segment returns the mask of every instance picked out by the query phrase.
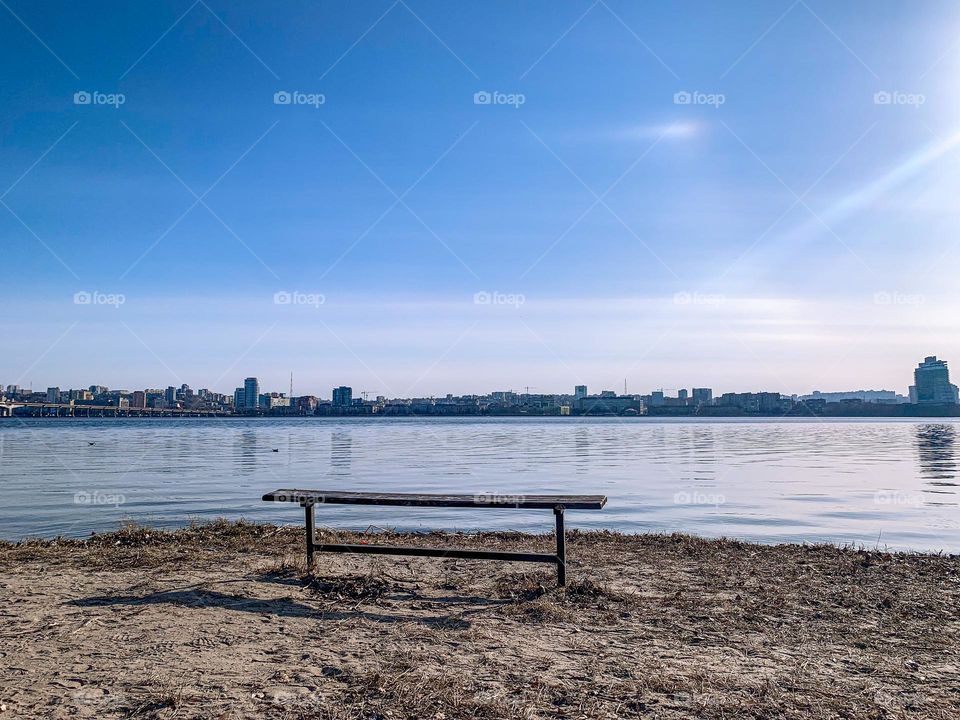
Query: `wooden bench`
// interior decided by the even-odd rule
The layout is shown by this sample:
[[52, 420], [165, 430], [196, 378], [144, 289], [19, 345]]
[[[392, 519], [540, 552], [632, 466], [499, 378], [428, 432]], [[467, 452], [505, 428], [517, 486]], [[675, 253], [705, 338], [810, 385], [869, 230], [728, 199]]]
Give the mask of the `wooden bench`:
[[[315, 551], [348, 553], [402, 555], [548, 563], [557, 565], [558, 586], [566, 585], [566, 563], [564, 513], [567, 509], [600, 510], [608, 499], [601, 495], [498, 495], [488, 494], [466, 495], [437, 494], [376, 493], [314, 490], [280, 489], [262, 496], [264, 501], [297, 503], [305, 509], [307, 568], [313, 568]], [[400, 546], [358, 544], [316, 543], [314, 507], [319, 504], [373, 505], [419, 507], [497, 508], [552, 509], [556, 519], [556, 554]]]

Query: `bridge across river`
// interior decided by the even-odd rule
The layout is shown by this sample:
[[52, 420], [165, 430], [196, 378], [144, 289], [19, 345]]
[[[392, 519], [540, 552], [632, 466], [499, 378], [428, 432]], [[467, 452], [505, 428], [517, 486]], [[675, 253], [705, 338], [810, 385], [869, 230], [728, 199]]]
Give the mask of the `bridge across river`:
[[0, 401], [0, 417], [12, 417], [17, 410], [16, 416], [43, 417], [212, 417], [232, 415], [234, 413], [224, 410], [187, 408], [146, 408], [110, 405], [90, 405], [86, 404], [8, 401]]

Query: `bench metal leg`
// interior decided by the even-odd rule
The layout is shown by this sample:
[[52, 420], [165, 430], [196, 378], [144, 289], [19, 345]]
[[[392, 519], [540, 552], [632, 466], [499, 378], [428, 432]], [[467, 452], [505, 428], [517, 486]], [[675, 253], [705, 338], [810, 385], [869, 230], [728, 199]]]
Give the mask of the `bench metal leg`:
[[557, 582], [559, 587], [566, 586], [566, 566], [564, 516], [564, 506], [558, 506], [553, 509], [556, 518], [557, 570]]
[[305, 524], [307, 569], [312, 571], [314, 563], [315, 529], [315, 522], [314, 507], [313, 503], [307, 503], [304, 505], [305, 513]]

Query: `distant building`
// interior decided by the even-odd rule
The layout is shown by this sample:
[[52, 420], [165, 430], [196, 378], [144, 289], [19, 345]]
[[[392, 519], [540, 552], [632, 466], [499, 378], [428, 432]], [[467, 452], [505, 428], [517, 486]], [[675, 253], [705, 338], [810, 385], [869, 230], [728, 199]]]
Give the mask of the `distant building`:
[[60, 391], [59, 387], [48, 387], [46, 393], [46, 402], [51, 403], [60, 403]]
[[335, 407], [348, 407], [352, 405], [352, 388], [347, 386], [340, 386], [332, 390], [332, 405]]
[[688, 391], [685, 389], [678, 389], [678, 400], [683, 401], [681, 402], [686, 402], [688, 398]]
[[289, 408], [291, 404], [290, 402], [290, 398], [281, 393], [269, 393], [260, 395], [260, 408], [270, 410], [275, 410], [281, 408]]
[[260, 386], [257, 377], [249, 377], [244, 380], [244, 400], [243, 409], [248, 412], [254, 412], [258, 409], [260, 398]]
[[956, 385], [950, 383], [948, 370], [946, 361], [938, 360], [936, 356], [927, 356], [914, 371], [915, 384], [910, 387], [910, 400], [916, 404], [958, 404], [958, 389]]
[[866, 403], [893, 404], [906, 403], [909, 399], [891, 390], [865, 390], [834, 392], [823, 392], [816, 390], [809, 395], [800, 396], [799, 400], [803, 401], [810, 400], [822, 400], [831, 403], [855, 400]]
[[233, 398], [234, 412], [242, 412], [245, 406], [245, 391], [243, 387], [239, 387], [234, 390]]
[[761, 392], [757, 393], [725, 393], [721, 395], [719, 405], [738, 408], [748, 413], [771, 413], [784, 411], [786, 402], [781, 397], [780, 393], [772, 392]]
[[490, 393], [490, 397], [493, 402], [501, 404], [505, 406], [511, 406], [517, 404], [519, 399], [516, 393], [512, 391], [495, 391]]
[[643, 403], [638, 396], [629, 395], [617, 396], [613, 391], [604, 391], [598, 396], [587, 396], [577, 401], [577, 409], [581, 415], [637, 415], [643, 411]]
[[175, 407], [177, 398], [177, 392], [176, 388], [172, 386], [168, 386], [164, 394], [164, 400], [168, 405], [170, 407]]
[[318, 406], [318, 399], [314, 396], [301, 396], [296, 399], [296, 406], [298, 411], [302, 414], [315, 414]]
[[656, 407], [665, 405], [664, 391], [660, 390], [661, 391], [653, 391], [650, 396], [650, 404], [652, 407]]
[[575, 385], [575, 391], [574, 396], [575, 400], [579, 400], [588, 396], [588, 389], [586, 385]]
[[141, 409], [146, 407], [146, 393], [143, 391], [134, 391], [130, 403], [130, 407], [135, 408], [141, 408]]
[[713, 396], [711, 388], [693, 388], [691, 397], [693, 404], [697, 406], [710, 405], [713, 403]]

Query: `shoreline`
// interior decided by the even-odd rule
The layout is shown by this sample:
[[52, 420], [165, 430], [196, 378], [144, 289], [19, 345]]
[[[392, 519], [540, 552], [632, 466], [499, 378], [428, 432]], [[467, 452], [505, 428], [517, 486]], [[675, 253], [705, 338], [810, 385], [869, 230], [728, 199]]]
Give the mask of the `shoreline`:
[[899, 420], [909, 421], [922, 420], [930, 421], [960, 419], [960, 408], [936, 412], [940, 408], [926, 408], [925, 411], [889, 413], [883, 412], [857, 413], [778, 413], [712, 412], [697, 414], [658, 412], [642, 414], [573, 414], [569, 415], [521, 413], [445, 414], [416, 413], [404, 414], [383, 414], [379, 413], [363, 414], [265, 414], [251, 415], [215, 412], [193, 413], [187, 410], [164, 414], [130, 412], [124, 411], [107, 414], [45, 415], [0, 415], [0, 422], [7, 420], [140, 420], [235, 419], [243, 420], [258, 419], [317, 419], [341, 421], [346, 420], [411, 420], [426, 419], [449, 420], [492, 420], [513, 418], [554, 419], [564, 422], [575, 420], [638, 420], [707, 421], [717, 419], [805, 421], [843, 420], [848, 419], [872, 419], [880, 421]]
[[[820, 545], [767, 545], [684, 536], [572, 531], [568, 533], [568, 588], [554, 588], [554, 570], [506, 562], [319, 554], [315, 574], [304, 574], [301, 528], [219, 521], [170, 532], [132, 526], [83, 539], [0, 542], [1, 675], [0, 717], [299, 718], [676, 718], [949, 718], [960, 713], [960, 557], [939, 554], [897, 553]], [[335, 541], [508, 549], [548, 550], [553, 536], [516, 533], [358, 533], [321, 531]]]
[[[131, 533], [149, 533], [159, 543], [159, 536], [180, 535], [205, 527], [270, 527], [280, 534], [300, 532], [302, 543], [303, 522], [295, 520], [285, 522], [263, 521], [248, 517], [203, 519], [190, 517], [186, 522], [175, 522], [165, 525], [155, 525], [128, 518], [119, 520], [114, 530], [89, 530], [80, 535], [26, 535], [15, 538], [0, 537], [0, 555], [17, 549], [56, 547], [75, 552], [102, 544], [106, 538], [118, 537], [129, 538]], [[601, 527], [567, 527], [567, 533], [589, 538], [593, 536], [612, 536], [627, 542], [634, 538], [657, 538], [680, 537], [700, 542], [730, 543], [761, 548], [827, 549], [897, 556], [960, 559], [960, 551], [955, 552], [944, 548], [930, 549], [905, 548], [875, 541], [837, 540], [798, 540], [764, 539], [727, 535], [713, 535], [677, 530], [629, 530]], [[528, 538], [536, 541], [546, 538], [550, 543], [553, 533], [545, 521], [543, 532], [517, 528], [486, 529], [467, 527], [444, 527], [422, 528], [418, 526], [388, 525], [327, 525], [317, 522], [316, 532], [343, 538], [378, 537], [384, 539], [394, 538], [398, 541], [436, 539], [441, 543], [450, 538], [468, 544], [473, 539], [481, 540], [487, 537]]]

